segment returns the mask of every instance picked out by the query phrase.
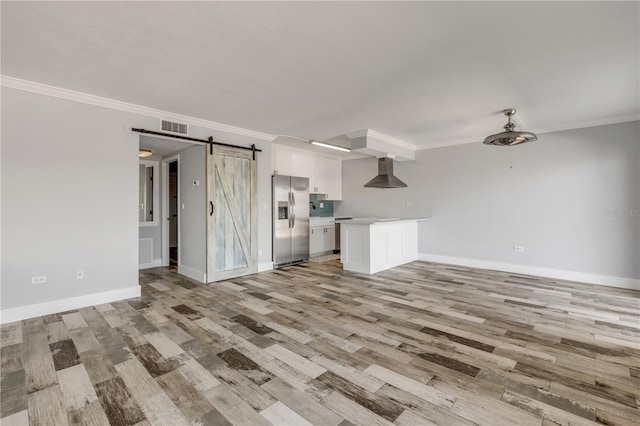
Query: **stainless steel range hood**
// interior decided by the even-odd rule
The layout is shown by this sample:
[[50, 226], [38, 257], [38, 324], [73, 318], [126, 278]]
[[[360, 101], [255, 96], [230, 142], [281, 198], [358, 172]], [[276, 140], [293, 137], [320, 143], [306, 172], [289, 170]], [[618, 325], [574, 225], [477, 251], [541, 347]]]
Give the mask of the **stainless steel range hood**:
[[398, 178], [393, 175], [393, 159], [388, 157], [384, 157], [382, 158], [378, 158], [378, 175], [365, 184], [364, 187], [373, 188], [382, 188], [386, 189], [393, 188], [402, 188], [408, 186]]

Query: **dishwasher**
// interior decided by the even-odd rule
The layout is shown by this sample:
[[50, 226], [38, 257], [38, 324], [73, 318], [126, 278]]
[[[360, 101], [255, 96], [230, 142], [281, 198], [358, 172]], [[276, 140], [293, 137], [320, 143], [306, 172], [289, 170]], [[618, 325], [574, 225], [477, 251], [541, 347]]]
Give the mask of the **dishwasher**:
[[335, 217], [335, 243], [334, 254], [340, 253], [340, 232], [341, 227], [340, 225], [340, 221], [350, 220], [353, 218], [351, 217]]

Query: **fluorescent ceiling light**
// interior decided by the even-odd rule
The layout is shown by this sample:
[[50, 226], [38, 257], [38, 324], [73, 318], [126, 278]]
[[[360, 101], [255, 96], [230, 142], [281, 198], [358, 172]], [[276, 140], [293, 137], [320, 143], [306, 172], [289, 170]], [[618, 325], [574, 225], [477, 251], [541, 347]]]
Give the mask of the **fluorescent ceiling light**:
[[345, 152], [349, 152], [351, 151], [350, 149], [337, 146], [328, 144], [314, 140], [310, 143], [314, 145], [323, 147], [337, 150]]

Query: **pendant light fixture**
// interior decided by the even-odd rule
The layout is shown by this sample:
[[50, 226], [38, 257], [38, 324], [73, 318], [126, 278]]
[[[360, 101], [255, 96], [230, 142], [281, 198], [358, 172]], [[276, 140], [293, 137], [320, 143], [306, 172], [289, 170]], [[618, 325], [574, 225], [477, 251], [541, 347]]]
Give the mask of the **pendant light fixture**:
[[488, 145], [505, 146], [512, 146], [528, 142], [536, 141], [537, 137], [534, 133], [523, 131], [515, 131], [515, 124], [511, 122], [511, 117], [516, 114], [516, 109], [505, 109], [503, 111], [504, 115], [508, 117], [508, 122], [504, 127], [505, 131], [503, 132], [491, 135], [485, 138], [483, 143]]

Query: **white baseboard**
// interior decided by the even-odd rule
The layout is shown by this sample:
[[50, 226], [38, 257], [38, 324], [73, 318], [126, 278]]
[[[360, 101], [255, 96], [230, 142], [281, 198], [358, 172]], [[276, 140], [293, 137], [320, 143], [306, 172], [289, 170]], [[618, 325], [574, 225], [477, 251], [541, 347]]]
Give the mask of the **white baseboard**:
[[90, 306], [118, 301], [131, 298], [140, 297], [141, 293], [141, 287], [137, 284], [136, 286], [104, 292], [91, 294], [24, 306], [14, 308], [4, 309], [0, 311], [0, 323], [4, 324], [7, 323], [45, 315], [77, 309]]
[[146, 269], [163, 266], [162, 263], [162, 259], [154, 259], [152, 262], [143, 264], [139, 264], [139, 270]]
[[504, 263], [473, 259], [444, 256], [420, 253], [419, 260], [456, 265], [486, 269], [552, 278], [622, 288], [640, 290], [640, 279], [636, 279], [620, 277], [593, 274], [564, 270], [524, 265]]
[[263, 263], [259, 263], [258, 266], [258, 272], [262, 272], [266, 271], [273, 270], [273, 262], [267, 262]]
[[202, 271], [201, 271], [191, 268], [185, 266], [179, 265], [178, 268], [178, 273], [182, 275], [184, 275], [190, 278], [202, 283], [206, 283], [206, 274]]

